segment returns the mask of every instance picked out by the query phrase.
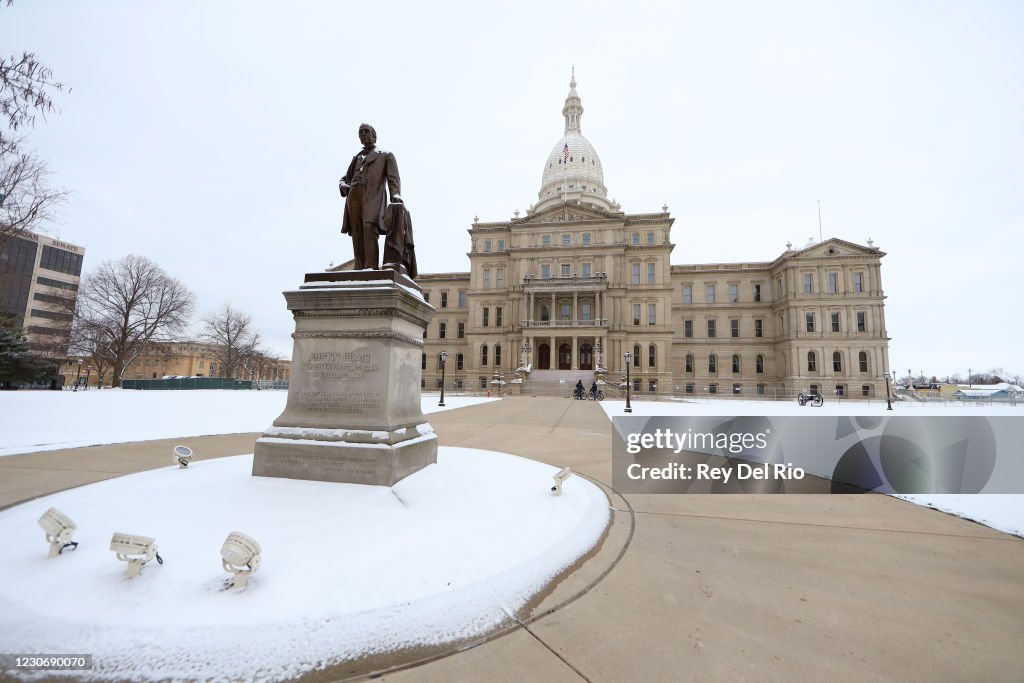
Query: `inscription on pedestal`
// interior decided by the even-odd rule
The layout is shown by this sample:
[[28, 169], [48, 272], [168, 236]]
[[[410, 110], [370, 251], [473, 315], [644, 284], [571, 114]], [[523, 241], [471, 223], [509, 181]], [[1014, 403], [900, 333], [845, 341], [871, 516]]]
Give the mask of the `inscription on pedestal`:
[[295, 406], [305, 412], [321, 414], [362, 414], [368, 410], [376, 410], [380, 408], [382, 394], [378, 392], [311, 391], [301, 391], [294, 394], [293, 401]]
[[[293, 471], [295, 467], [307, 470], [314, 470], [329, 480], [339, 480], [344, 475], [360, 478], [373, 478], [377, 476], [381, 463], [377, 455], [369, 453], [350, 455], [343, 452], [324, 454], [284, 452], [266, 448], [262, 453], [264, 469], [268, 472], [275, 472], [279, 467], [286, 471]], [[343, 449], [332, 449], [337, 452]]]
[[302, 370], [312, 378], [327, 379], [357, 379], [364, 378], [367, 373], [377, 373], [379, 369], [370, 353], [316, 352], [311, 352], [301, 366]]

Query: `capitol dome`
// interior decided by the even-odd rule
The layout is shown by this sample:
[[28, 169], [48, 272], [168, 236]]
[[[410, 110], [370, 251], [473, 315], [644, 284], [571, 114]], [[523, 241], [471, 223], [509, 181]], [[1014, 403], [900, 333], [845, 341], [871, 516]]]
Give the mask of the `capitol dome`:
[[576, 83], [573, 71], [569, 92], [562, 110], [565, 121], [564, 134], [555, 144], [545, 163], [538, 203], [528, 212], [533, 213], [566, 202], [597, 208], [607, 211], [617, 211], [619, 207], [607, 199], [607, 189], [604, 184], [603, 168], [594, 146], [581, 134], [580, 125], [583, 109], [580, 98], [576, 91]]

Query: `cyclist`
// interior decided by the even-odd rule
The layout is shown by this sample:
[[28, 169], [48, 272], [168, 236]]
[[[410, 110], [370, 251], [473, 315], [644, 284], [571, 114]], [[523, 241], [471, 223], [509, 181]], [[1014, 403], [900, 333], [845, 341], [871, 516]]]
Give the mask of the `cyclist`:
[[597, 400], [598, 390], [597, 384], [595, 380], [590, 389], [590, 400]]
[[584, 386], [581, 379], [579, 379], [575, 387], [574, 398], [580, 400], [584, 400]]

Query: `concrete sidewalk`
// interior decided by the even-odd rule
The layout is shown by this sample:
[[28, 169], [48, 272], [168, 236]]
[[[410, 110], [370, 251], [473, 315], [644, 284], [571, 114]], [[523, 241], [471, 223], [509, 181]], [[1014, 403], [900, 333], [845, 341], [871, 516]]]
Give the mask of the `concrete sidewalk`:
[[[625, 502], [636, 525], [601, 581], [564, 607], [477, 647], [381, 677], [391, 681], [696, 681], [719, 680], [780, 681], [1020, 681], [1024, 667], [1024, 541], [951, 516], [880, 495], [628, 495]], [[608, 485], [611, 481], [611, 426], [600, 407], [590, 402], [522, 397], [429, 415], [442, 444], [502, 451], [572, 468]], [[171, 447], [179, 442], [194, 448], [198, 458], [250, 453], [257, 434], [246, 434], [95, 447], [0, 458], [0, 506], [121, 474], [170, 464]]]

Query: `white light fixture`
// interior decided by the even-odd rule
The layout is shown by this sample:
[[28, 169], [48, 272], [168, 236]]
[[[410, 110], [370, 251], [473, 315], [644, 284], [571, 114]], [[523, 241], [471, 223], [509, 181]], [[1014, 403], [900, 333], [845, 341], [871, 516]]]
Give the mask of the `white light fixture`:
[[173, 452], [174, 453], [172, 461], [178, 464], [180, 468], [186, 468], [193, 457], [193, 451], [185, 446], [179, 445], [174, 447]]
[[137, 576], [144, 564], [155, 558], [159, 564], [163, 564], [163, 560], [158, 551], [158, 547], [154, 538], [121, 533], [113, 533], [110, 545], [110, 550], [116, 553], [117, 559], [128, 563], [126, 575], [130, 578]]
[[244, 589], [250, 575], [259, 569], [261, 562], [261, 548], [258, 542], [246, 535], [239, 532], [230, 532], [221, 548], [222, 566], [225, 571], [234, 574], [230, 588], [238, 590]]
[[555, 482], [555, 486], [550, 489], [556, 496], [560, 496], [562, 492], [562, 488], [564, 481], [572, 475], [572, 471], [569, 467], [565, 467], [554, 475], [553, 478]]
[[50, 544], [49, 557], [54, 557], [61, 553], [66, 548], [70, 546], [73, 550], [77, 549], [78, 543], [71, 540], [74, 532], [77, 527], [71, 519], [55, 508], [49, 508], [38, 521], [39, 525], [44, 529], [46, 539]]

